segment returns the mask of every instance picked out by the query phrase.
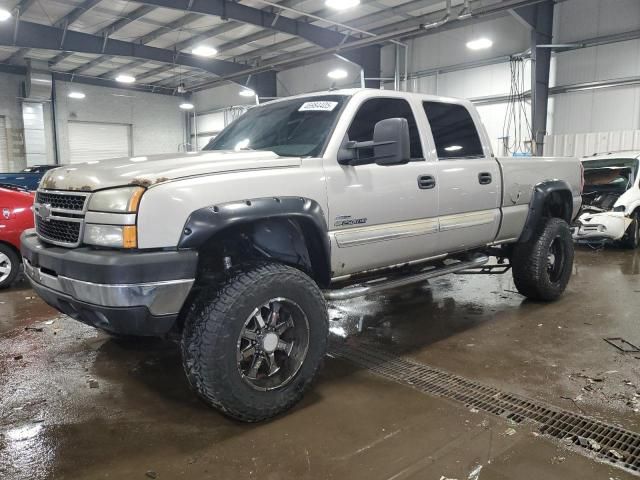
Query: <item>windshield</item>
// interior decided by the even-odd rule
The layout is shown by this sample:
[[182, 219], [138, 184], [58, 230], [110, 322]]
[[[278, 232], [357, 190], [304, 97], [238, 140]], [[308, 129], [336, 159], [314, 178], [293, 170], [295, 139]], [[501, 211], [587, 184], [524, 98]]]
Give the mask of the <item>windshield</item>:
[[203, 150], [264, 150], [271, 151], [281, 156], [308, 157], [321, 155], [329, 135], [333, 129], [342, 108], [348, 97], [336, 95], [327, 95], [279, 102], [254, 108], [250, 110], [230, 125], [206, 146]]
[[585, 186], [595, 190], [604, 189], [625, 191], [633, 185], [638, 171], [638, 160], [634, 159], [609, 159], [605, 160], [600, 160], [583, 162], [585, 169]]

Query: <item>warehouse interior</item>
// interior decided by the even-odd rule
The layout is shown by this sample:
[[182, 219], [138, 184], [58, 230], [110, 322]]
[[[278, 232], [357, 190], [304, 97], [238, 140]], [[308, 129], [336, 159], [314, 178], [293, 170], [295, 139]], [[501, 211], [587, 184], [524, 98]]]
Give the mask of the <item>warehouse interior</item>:
[[[450, 275], [358, 298], [327, 300], [330, 337], [323, 368], [304, 398], [291, 410], [265, 422], [246, 424], [221, 414], [195, 397], [184, 374], [179, 339], [113, 335], [75, 320], [46, 304], [20, 269], [0, 293], [0, 478], [10, 480], [126, 478], [411, 479], [622, 479], [638, 477], [640, 470], [640, 330], [636, 313], [640, 289], [640, 252], [613, 242], [577, 242], [570, 283], [561, 299], [549, 304], [522, 297], [510, 275]], [[110, 159], [127, 158], [140, 165], [157, 155], [179, 170], [187, 154], [197, 155], [243, 115], [288, 97], [366, 89], [466, 99], [476, 108], [493, 155], [535, 161], [536, 157], [611, 158], [640, 159], [640, 0], [0, 0], [0, 200], [4, 189], [20, 191], [30, 204], [1, 204], [0, 240], [19, 260], [19, 234], [12, 247], [2, 236], [17, 211], [28, 218], [21, 231], [33, 227], [33, 193], [48, 167], [70, 172]], [[171, 211], [157, 213], [156, 232], [168, 227]], [[638, 190], [638, 167], [633, 166], [630, 190]], [[0, 279], [4, 280], [3, 260], [15, 258], [0, 249]], [[550, 167], [540, 158], [540, 171]]]

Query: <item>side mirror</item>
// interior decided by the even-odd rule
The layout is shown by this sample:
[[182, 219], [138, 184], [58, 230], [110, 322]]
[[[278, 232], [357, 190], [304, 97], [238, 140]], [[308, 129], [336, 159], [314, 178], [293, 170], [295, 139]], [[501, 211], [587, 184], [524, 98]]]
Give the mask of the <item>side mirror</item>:
[[410, 139], [408, 121], [404, 118], [392, 118], [380, 121], [375, 125], [373, 142], [375, 162], [379, 165], [394, 165], [410, 162]]

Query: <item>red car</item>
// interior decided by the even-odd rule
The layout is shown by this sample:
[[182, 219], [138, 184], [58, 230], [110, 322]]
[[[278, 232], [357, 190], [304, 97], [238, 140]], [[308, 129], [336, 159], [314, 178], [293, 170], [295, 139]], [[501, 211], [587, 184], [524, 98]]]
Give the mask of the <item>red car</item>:
[[21, 262], [20, 247], [20, 236], [24, 230], [34, 227], [34, 220], [32, 208], [34, 201], [34, 194], [16, 186], [0, 184], [0, 289], [7, 288], [15, 279], [19, 271]]

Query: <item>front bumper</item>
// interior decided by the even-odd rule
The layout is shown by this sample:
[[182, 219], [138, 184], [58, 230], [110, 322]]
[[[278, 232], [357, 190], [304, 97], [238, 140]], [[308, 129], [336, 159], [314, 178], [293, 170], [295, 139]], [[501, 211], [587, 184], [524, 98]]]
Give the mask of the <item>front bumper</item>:
[[34, 231], [30, 230], [21, 235], [21, 248], [24, 261], [25, 273], [35, 290], [47, 303], [63, 313], [92, 326], [120, 334], [148, 336], [158, 336], [166, 334], [173, 326], [194, 282], [197, 268], [197, 253], [192, 251], [132, 252], [96, 250], [88, 248], [69, 249], [51, 246], [40, 241]]
[[574, 241], [581, 242], [616, 241], [621, 239], [624, 235], [631, 223], [631, 219], [625, 216], [623, 212], [611, 212], [591, 213], [587, 212], [580, 215], [572, 229]]

